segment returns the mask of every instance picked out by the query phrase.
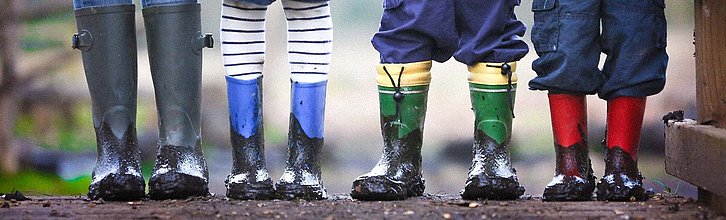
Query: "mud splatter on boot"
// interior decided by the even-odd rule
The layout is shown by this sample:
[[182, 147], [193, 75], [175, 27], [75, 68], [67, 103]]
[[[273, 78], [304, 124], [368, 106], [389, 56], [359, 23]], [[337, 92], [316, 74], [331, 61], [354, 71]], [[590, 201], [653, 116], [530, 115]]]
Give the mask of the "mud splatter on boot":
[[377, 163], [369, 172], [358, 177], [353, 182], [350, 195], [355, 199], [362, 200], [402, 200], [409, 197], [422, 195], [425, 188], [425, 182], [422, 177], [421, 158], [422, 139], [427, 103], [427, 95], [431, 77], [431, 60], [413, 63], [395, 64], [380, 63], [376, 68], [378, 73], [377, 79], [380, 108], [380, 122], [384, 144], [381, 157]]
[[568, 147], [563, 147], [559, 145], [555, 145], [556, 155], [556, 166], [555, 175], [553, 179], [547, 186], [544, 191], [543, 196], [543, 201], [584, 201], [591, 200], [595, 185], [596, 180], [591, 167], [591, 163], [587, 144], [579, 143]]
[[156, 158], [156, 162], [152, 176], [149, 182], [149, 197], [154, 200], [173, 199], [182, 199], [194, 196], [205, 196], [209, 195], [207, 166], [202, 153], [200, 143], [198, 140], [196, 146], [175, 146], [169, 145], [159, 146]]
[[225, 181], [227, 189], [227, 197], [236, 199], [249, 200], [266, 200], [275, 198], [275, 190], [265, 165], [264, 148], [264, 138], [259, 134], [263, 134], [262, 130], [264, 126], [258, 126], [256, 133], [248, 138], [245, 138], [233, 130], [231, 132], [231, 140], [233, 148], [233, 167], [232, 172]]
[[231, 173], [226, 178], [225, 183], [227, 190], [227, 197], [237, 199], [249, 200], [250, 199], [258, 200], [273, 199], [275, 195], [272, 179], [271, 181], [266, 167], [264, 149], [264, 131], [262, 121], [263, 114], [262, 95], [262, 77], [250, 80], [243, 80], [227, 76], [227, 85], [230, 119], [230, 136], [232, 145], [233, 157], [233, 164]]
[[480, 199], [511, 200], [516, 199], [524, 193], [525, 189], [519, 183], [516, 175], [516, 171], [512, 166], [509, 150], [512, 133], [512, 123], [514, 116], [514, 100], [517, 80], [513, 71], [515, 64], [502, 63], [504, 64], [480, 63], [474, 66], [470, 67], [469, 86], [472, 109], [475, 115], [474, 128], [474, 143], [472, 151], [474, 155], [470, 169], [468, 173], [465, 187], [461, 192], [462, 198], [471, 200]]
[[606, 165], [605, 174], [598, 184], [597, 187], [597, 200], [624, 201], [644, 201], [648, 199], [648, 196], [646, 192], [643, 188], [643, 178], [637, 168], [637, 162], [626, 152], [622, 148], [615, 146], [606, 150], [607, 153], [605, 161]]
[[278, 198], [288, 200], [298, 199], [309, 200], [321, 200], [327, 198], [327, 192], [323, 185], [321, 177], [321, 169], [320, 165], [321, 157], [321, 151], [324, 142], [323, 138], [310, 138], [304, 131], [295, 115], [290, 113], [290, 127], [288, 139], [288, 158], [285, 170], [281, 178], [276, 184], [276, 194]]
[[473, 151], [474, 155], [473, 163], [469, 171], [467, 181], [465, 187], [461, 192], [462, 198], [470, 200], [483, 199], [508, 200], [513, 200], [524, 194], [525, 189], [520, 185], [516, 176], [516, 170], [511, 166], [509, 151], [507, 151], [509, 139], [502, 144], [497, 144], [493, 139], [476, 128]]
[[353, 182], [351, 194], [352, 198], [360, 200], [402, 200], [414, 196], [419, 196], [423, 194], [425, 187], [425, 182], [422, 177], [421, 162], [422, 133], [420, 129], [416, 129], [412, 131], [403, 138], [399, 138], [399, 124], [396, 119], [395, 115], [389, 117], [381, 116], [383, 127], [382, 131], [384, 140], [383, 155], [377, 164], [370, 172], [359, 177]]
[[96, 133], [98, 153], [96, 165], [92, 174], [92, 182], [89, 187], [88, 197], [93, 200], [99, 199], [110, 200], [137, 200], [145, 197], [145, 183], [140, 168], [140, 150], [137, 145], [136, 133], [134, 125], [130, 124], [124, 134], [122, 139], [117, 139], [108, 124], [103, 121], [100, 128], [96, 128]]

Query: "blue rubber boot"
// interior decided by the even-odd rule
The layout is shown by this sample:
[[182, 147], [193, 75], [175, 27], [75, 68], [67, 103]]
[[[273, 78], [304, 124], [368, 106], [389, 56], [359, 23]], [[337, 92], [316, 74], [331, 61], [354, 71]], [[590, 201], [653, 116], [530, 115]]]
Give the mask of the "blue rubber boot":
[[227, 189], [227, 197], [236, 199], [251, 200], [274, 199], [274, 193], [273, 183], [270, 178], [266, 166], [264, 152], [264, 142], [262, 96], [262, 77], [250, 80], [235, 79], [234, 77], [226, 76], [230, 119], [230, 136], [232, 144], [233, 154], [233, 166], [232, 171], [225, 181]]
[[314, 200], [321, 200], [327, 198], [327, 193], [323, 185], [321, 177], [321, 169], [320, 165], [321, 157], [321, 152], [324, 140], [324, 118], [326, 89], [327, 81], [323, 81], [314, 83], [305, 83], [292, 81], [291, 110], [288, 141], [288, 159], [284, 173], [276, 185], [276, 189], [278, 198], [289, 200], [295, 199]]

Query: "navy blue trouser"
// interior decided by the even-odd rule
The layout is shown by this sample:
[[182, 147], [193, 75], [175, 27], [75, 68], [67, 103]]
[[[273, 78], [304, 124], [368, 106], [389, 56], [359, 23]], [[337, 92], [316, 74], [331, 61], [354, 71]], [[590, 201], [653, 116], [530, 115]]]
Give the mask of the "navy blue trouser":
[[[277, 0], [238, 0], [236, 1], [253, 3], [255, 4], [265, 6], [269, 5], [276, 1]], [[326, 2], [330, 0], [293, 0], [291, 1], [306, 2], [311, 3], [322, 2]]]
[[407, 63], [432, 60], [443, 62], [453, 57], [460, 62], [469, 65], [473, 65], [478, 62], [493, 62], [500, 63], [520, 60], [528, 51], [528, 46], [521, 38], [524, 34], [526, 29], [524, 24], [516, 19], [514, 12], [514, 7], [520, 4], [520, 0], [383, 0], [384, 11], [379, 30], [372, 39], [372, 44], [380, 54], [381, 63]]
[[[116, 5], [122, 5], [133, 4], [133, 0], [73, 0], [74, 9], [79, 9], [89, 7], [109, 6]], [[151, 6], [163, 5], [180, 4], [192, 4], [197, 3], [197, 0], [141, 0], [143, 8]]]
[[[535, 22], [532, 31], [532, 40], [539, 58], [533, 62], [532, 67], [539, 75], [528, 83], [532, 90], [547, 90], [552, 93], [585, 94], [598, 94], [600, 98], [608, 100], [622, 96], [643, 97], [659, 93], [665, 85], [665, 75], [668, 59], [666, 52], [666, 23], [664, 15], [664, 0], [534, 0], [533, 7]], [[603, 68], [599, 70], [598, 65], [601, 52], [607, 55]]]

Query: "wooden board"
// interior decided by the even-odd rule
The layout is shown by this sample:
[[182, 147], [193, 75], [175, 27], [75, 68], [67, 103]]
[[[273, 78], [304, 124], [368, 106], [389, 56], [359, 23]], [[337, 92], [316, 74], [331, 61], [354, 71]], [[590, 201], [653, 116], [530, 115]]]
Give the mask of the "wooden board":
[[713, 126], [701, 125], [696, 124], [693, 120], [686, 122], [680, 122], [670, 123], [666, 128], [666, 152], [665, 164], [667, 173], [697, 186], [702, 189], [726, 198], [726, 164], [726, 129], [718, 128]]

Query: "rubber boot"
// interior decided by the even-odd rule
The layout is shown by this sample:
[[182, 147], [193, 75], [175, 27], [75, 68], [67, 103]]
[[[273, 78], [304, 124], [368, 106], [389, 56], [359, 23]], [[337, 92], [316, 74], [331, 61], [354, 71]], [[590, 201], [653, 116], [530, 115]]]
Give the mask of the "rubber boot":
[[516, 199], [524, 193], [525, 189], [519, 183], [516, 175], [516, 171], [511, 164], [509, 145], [511, 138], [512, 130], [513, 108], [517, 79], [515, 74], [516, 68], [516, 62], [510, 63], [480, 63], [470, 67], [469, 85], [472, 104], [475, 115], [475, 127], [474, 132], [473, 159], [465, 186], [461, 193], [462, 198], [472, 200], [480, 199], [511, 200]]
[[208, 175], [207, 166], [201, 150], [200, 113], [201, 79], [202, 62], [201, 49], [205, 47], [212, 47], [211, 35], [202, 35], [200, 31], [200, 4], [184, 4], [182, 5], [154, 6], [143, 9], [144, 19], [147, 32], [147, 40], [152, 78], [155, 90], [159, 121], [159, 141], [155, 166], [149, 184], [149, 195], [151, 199], [179, 199], [194, 196], [208, 196]]
[[423, 194], [425, 187], [421, 166], [421, 150], [428, 89], [431, 79], [430, 69], [431, 61], [400, 64], [381, 64], [377, 66], [378, 74], [377, 78], [379, 94], [381, 126], [384, 144], [383, 153], [379, 161], [371, 171], [355, 179], [352, 185], [351, 195], [353, 199], [364, 200], [401, 200], [414, 196], [419, 196]]
[[311, 200], [321, 200], [327, 198], [327, 192], [323, 184], [321, 176], [321, 157], [324, 140], [324, 120], [326, 89], [327, 81], [323, 81], [314, 83], [306, 83], [291, 81], [291, 109], [288, 140], [288, 158], [284, 172], [279, 180], [276, 184], [276, 193], [278, 198], [288, 200], [298, 199]]
[[588, 151], [587, 130], [586, 100], [585, 95], [561, 94], [552, 94], [548, 94], [554, 139], [556, 158], [556, 167], [554, 176], [552, 180], [546, 187], [543, 194], [543, 201], [582, 201], [591, 200], [595, 185], [595, 177], [592, 169]]
[[275, 195], [273, 185], [268, 173], [265, 162], [264, 149], [263, 117], [262, 98], [262, 77], [250, 80], [244, 80], [226, 76], [230, 117], [230, 136], [232, 144], [233, 154], [233, 166], [232, 171], [225, 181], [227, 189], [227, 197], [236, 199], [251, 200], [273, 199]]
[[638, 169], [637, 164], [637, 154], [646, 103], [646, 97], [618, 97], [608, 101], [607, 118], [606, 153], [605, 164], [606, 162], [605, 174], [597, 186], [597, 200], [623, 201], [643, 201], [648, 199], [646, 192], [643, 188], [643, 178]]
[[137, 200], [145, 196], [145, 183], [140, 168], [140, 149], [138, 148], [135, 128], [136, 112], [137, 76], [137, 64], [136, 41], [134, 15], [135, 11], [134, 5], [118, 5], [112, 6], [83, 8], [75, 11], [78, 29], [78, 33], [73, 37], [73, 47], [82, 51], [84, 68], [92, 100], [92, 113], [97, 142], [97, 160], [93, 173], [88, 195], [89, 199], [120, 200]]

